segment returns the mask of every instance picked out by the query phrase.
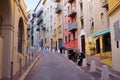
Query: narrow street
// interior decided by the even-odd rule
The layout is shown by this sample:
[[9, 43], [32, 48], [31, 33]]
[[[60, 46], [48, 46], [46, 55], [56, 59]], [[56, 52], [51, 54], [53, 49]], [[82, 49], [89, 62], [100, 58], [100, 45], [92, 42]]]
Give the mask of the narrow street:
[[25, 80], [91, 80], [93, 79], [89, 77], [91, 76], [89, 76], [84, 72], [78, 68], [75, 66], [77, 65], [75, 65], [66, 58], [63, 55], [47, 51], [40, 51], [42, 52], [40, 57], [39, 59], [31, 71], [28, 75]]

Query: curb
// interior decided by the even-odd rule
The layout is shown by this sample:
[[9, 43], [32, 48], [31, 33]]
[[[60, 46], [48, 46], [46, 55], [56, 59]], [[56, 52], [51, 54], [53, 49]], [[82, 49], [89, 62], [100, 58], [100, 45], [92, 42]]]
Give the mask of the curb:
[[23, 74], [18, 80], [24, 80], [33, 67], [38, 60], [40, 56], [40, 54], [34, 61]]
[[[113, 73], [109, 72], [109, 75], [116, 78], [120, 79], [120, 77], [117, 75]], [[96, 66], [96, 69], [101, 72], [102, 72], [102, 69], [100, 67]], [[87, 63], [88, 66], [90, 66], [90, 63]]]

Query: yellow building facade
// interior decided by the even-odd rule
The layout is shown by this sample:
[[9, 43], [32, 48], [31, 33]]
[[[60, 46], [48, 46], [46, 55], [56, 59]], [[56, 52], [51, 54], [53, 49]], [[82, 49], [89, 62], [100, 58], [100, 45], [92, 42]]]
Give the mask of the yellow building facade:
[[54, 31], [53, 35], [54, 37], [54, 45], [55, 49], [60, 49], [58, 48], [62, 47], [63, 34], [62, 30], [63, 32], [62, 27], [62, 0], [55, 0], [55, 2], [57, 5], [55, 7], [55, 11], [56, 15], [55, 18], [56, 22], [55, 20]]
[[27, 43], [27, 34], [26, 36], [27, 30], [26, 30], [27, 25], [26, 8], [25, 3], [24, 5], [24, 0], [2, 0], [0, 4], [0, 29], [1, 27], [0, 32], [0, 46], [1, 44], [0, 49], [0, 79], [8, 79], [13, 78], [18, 72], [21, 76], [21, 71], [23, 67], [24, 65], [25, 67], [25, 61], [27, 57], [26, 51]]
[[113, 69], [118, 70], [116, 71], [120, 71], [120, 53], [119, 55], [120, 51], [120, 46], [119, 48], [120, 44], [120, 36], [119, 38], [120, 34], [120, 30], [119, 32], [120, 28], [120, 0], [108, 0], [108, 8], [109, 6], [108, 11], [108, 15], [110, 20], [110, 24], [111, 36], [112, 50], [112, 65]]

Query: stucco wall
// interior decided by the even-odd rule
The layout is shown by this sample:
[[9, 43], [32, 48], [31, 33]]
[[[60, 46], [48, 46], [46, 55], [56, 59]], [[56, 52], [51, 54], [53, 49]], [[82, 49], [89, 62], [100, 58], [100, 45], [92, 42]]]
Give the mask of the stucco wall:
[[[117, 47], [116, 43], [115, 38], [114, 25], [115, 21], [119, 20], [120, 22], [120, 8], [117, 8], [110, 16], [110, 22], [111, 36], [112, 50], [112, 55], [113, 67], [115, 70], [120, 71], [120, 48], [117, 48]], [[120, 45], [120, 40], [119, 42], [119, 47]]]

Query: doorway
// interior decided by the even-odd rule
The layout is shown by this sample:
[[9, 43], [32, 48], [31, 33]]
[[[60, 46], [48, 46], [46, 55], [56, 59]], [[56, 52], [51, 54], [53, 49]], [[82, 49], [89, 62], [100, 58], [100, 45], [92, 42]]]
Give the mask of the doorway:
[[100, 53], [100, 41], [99, 37], [96, 41], [96, 52], [99, 53]]
[[85, 36], [83, 36], [85, 35], [81, 36], [81, 46], [82, 52], [86, 53], [84, 52], [86, 52], [85, 49]]

